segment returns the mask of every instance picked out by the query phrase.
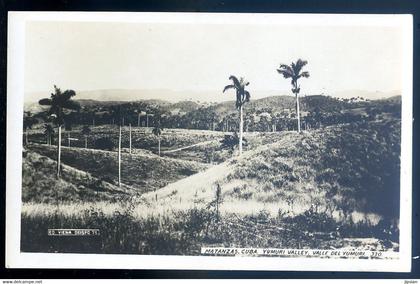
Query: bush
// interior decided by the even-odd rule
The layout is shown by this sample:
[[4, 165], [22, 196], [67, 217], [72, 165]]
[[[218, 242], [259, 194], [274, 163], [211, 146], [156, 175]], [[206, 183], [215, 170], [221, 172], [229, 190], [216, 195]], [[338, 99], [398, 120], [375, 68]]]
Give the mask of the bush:
[[98, 149], [111, 151], [116, 147], [114, 143], [111, 139], [104, 137], [102, 138], [100, 138], [95, 141], [95, 148]]
[[295, 224], [300, 228], [307, 231], [311, 232], [315, 231], [322, 232], [333, 232], [337, 228], [337, 224], [335, 220], [326, 213], [320, 212], [315, 211], [312, 206], [310, 209], [301, 214], [297, 216], [292, 218], [289, 221]]
[[[236, 132], [232, 135], [228, 134], [221, 140], [222, 146], [222, 148], [227, 148], [233, 151], [236, 146], [239, 145], [239, 137], [237, 133]], [[243, 145], [245, 148], [248, 144], [247, 139], [246, 140], [243, 136]]]

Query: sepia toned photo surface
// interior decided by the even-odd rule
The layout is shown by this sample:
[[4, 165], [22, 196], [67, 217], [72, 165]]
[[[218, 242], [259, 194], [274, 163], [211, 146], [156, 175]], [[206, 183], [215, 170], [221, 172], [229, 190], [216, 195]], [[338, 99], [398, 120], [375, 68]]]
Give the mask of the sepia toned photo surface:
[[[152, 268], [409, 271], [411, 251], [411, 24], [411, 16], [339, 15], [267, 15], [131, 13], [15, 13], [9, 20], [8, 126], [7, 245], [9, 266], [16, 267]], [[44, 260], [36, 264], [36, 254]]]

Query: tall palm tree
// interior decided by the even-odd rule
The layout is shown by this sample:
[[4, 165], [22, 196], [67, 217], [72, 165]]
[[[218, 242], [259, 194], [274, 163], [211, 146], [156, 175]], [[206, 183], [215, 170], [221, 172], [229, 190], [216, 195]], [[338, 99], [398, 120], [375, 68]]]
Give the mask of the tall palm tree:
[[131, 122], [129, 125], [129, 154], [133, 153], [132, 152], [132, 131]]
[[122, 109], [121, 105], [116, 105], [118, 106], [111, 106], [111, 113], [113, 125], [114, 125], [115, 121], [116, 120], [119, 126], [118, 148], [118, 186], [121, 187], [121, 173], [122, 155], [121, 151], [122, 145], [122, 126], [124, 122], [123, 118], [124, 112], [123, 107]]
[[96, 115], [95, 111], [91, 111], [90, 113], [92, 120], [92, 127], [95, 127], [95, 119]]
[[71, 90], [67, 90], [63, 92], [59, 88], [54, 85], [54, 93], [52, 93], [50, 98], [45, 98], [40, 100], [39, 103], [41, 105], [50, 106], [50, 107], [47, 113], [54, 118], [54, 122], [58, 128], [58, 142], [57, 165], [57, 177], [60, 177], [61, 150], [61, 129], [64, 123], [64, 110], [80, 110], [80, 105], [76, 102], [71, 99], [76, 95], [75, 91]]
[[160, 157], [161, 154], [161, 136], [163, 129], [162, 127], [161, 129], [160, 122], [158, 122], [156, 126], [153, 128], [152, 132], [156, 137], [157, 135], [158, 141], [158, 153]]
[[248, 83], [242, 76], [238, 81], [238, 78], [232, 75], [229, 78], [229, 80], [232, 80], [233, 84], [225, 86], [223, 90], [223, 92], [224, 92], [230, 89], [235, 89], [236, 93], [236, 102], [235, 106], [239, 111], [240, 115], [239, 134], [240, 132], [239, 139], [239, 155], [243, 154], [242, 153], [243, 135], [243, 106], [245, 103], [250, 101], [250, 94], [249, 92], [245, 90], [245, 87], [249, 85], [249, 81]]
[[46, 134], [47, 138], [47, 144], [50, 145], [52, 144], [52, 136], [55, 132], [53, 126], [51, 124], [47, 123], [45, 123], [44, 126], [44, 134]]
[[298, 132], [300, 132], [300, 117], [299, 100], [298, 95], [300, 91], [300, 85], [298, 85], [298, 79], [303, 78], [308, 78], [309, 76], [309, 72], [307, 71], [302, 71], [302, 68], [307, 64], [306, 60], [299, 59], [295, 62], [292, 62], [290, 66], [285, 64], [280, 64], [280, 66], [278, 70], [277, 68], [277, 72], [282, 75], [285, 79], [291, 78], [292, 89], [292, 93], [295, 94], [296, 100], [296, 108], [298, 128]]
[[118, 149], [118, 186], [121, 187], [121, 152], [122, 134], [122, 127], [120, 122], [119, 128], [119, 132]]
[[82, 134], [85, 138], [85, 149], [87, 149], [87, 138], [91, 133], [91, 128], [90, 130], [89, 125], [88, 127], [87, 125], [83, 127], [81, 132]]

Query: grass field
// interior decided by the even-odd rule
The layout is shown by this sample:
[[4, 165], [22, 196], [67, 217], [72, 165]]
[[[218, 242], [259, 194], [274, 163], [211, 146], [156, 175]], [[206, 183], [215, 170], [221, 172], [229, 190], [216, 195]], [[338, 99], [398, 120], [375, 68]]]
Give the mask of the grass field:
[[[64, 164], [81, 173], [75, 178], [62, 178], [71, 185], [62, 192], [76, 196], [58, 206], [29, 197], [25, 199], [22, 214], [22, 250], [27, 251], [76, 251], [109, 253], [196, 254], [202, 245], [304, 248], [347, 247], [359, 241], [361, 247], [382, 250], [398, 250], [398, 238], [400, 123], [397, 119], [340, 125], [298, 134], [294, 132], [246, 133], [249, 146], [241, 157], [229, 158], [227, 152], [218, 162], [205, 164], [191, 161], [206, 159], [208, 150], [218, 152], [219, 143], [206, 139], [190, 138], [187, 149], [168, 152], [168, 157], [159, 157], [145, 149], [134, 155], [123, 153], [122, 180], [133, 192], [128, 199], [119, 198], [125, 194], [114, 190], [117, 175], [116, 152], [63, 147], [62, 157]], [[66, 228], [99, 228], [102, 236], [90, 246], [70, 239], [64, 244], [45, 236], [47, 228], [54, 227]], [[31, 144], [24, 160], [27, 165], [26, 170], [34, 181], [38, 178], [31, 173], [34, 164], [41, 156], [55, 158], [55, 147]], [[98, 179], [104, 180], [110, 188], [97, 198], [89, 181], [84, 181], [86, 189], [92, 198], [84, 198], [72, 185], [81, 183], [79, 176], [89, 176], [94, 181]], [[43, 157], [42, 166], [48, 168], [53, 177], [54, 161]], [[41, 183], [33, 196], [43, 194], [38, 191], [54, 182], [52, 177], [47, 185]], [[215, 198], [217, 186], [221, 189], [220, 198]], [[189, 137], [188, 130], [176, 137]], [[54, 199], [53, 190], [49, 190], [50, 200]], [[36, 180], [26, 188], [33, 188]]]
[[[200, 142], [218, 140], [222, 139], [225, 133], [216, 131], [198, 130], [174, 129], [164, 129], [161, 136], [161, 144], [162, 150], [169, 150], [192, 145]], [[132, 127], [132, 148], [151, 150], [156, 153], [158, 145], [158, 139], [152, 132], [152, 128], [140, 127]], [[90, 127], [92, 131], [91, 134], [87, 136], [88, 148], [94, 148], [94, 141], [100, 138], [108, 138], [112, 140], [116, 146], [118, 143], [119, 128], [115, 125], [105, 125], [103, 126]], [[81, 135], [81, 127], [73, 127], [72, 131], [64, 131], [62, 138], [62, 145], [68, 145], [68, 136], [79, 140], [71, 141], [72, 146], [85, 148], [85, 136]], [[46, 143], [46, 136], [41, 129], [36, 130], [29, 130], [29, 140], [38, 143]], [[122, 148], [129, 148], [129, 127], [125, 125], [122, 129]], [[57, 139], [57, 133], [55, 133], [55, 142]]]
[[62, 174], [61, 179], [57, 179], [56, 174], [57, 163], [50, 158], [31, 151], [27, 151], [24, 155], [23, 162], [22, 189], [22, 202], [50, 203], [55, 204], [59, 203], [76, 202], [83, 200], [87, 202], [94, 202], [103, 200], [112, 201], [129, 193], [135, 192], [134, 188], [127, 186], [119, 187], [105, 181], [99, 179], [88, 173], [66, 165], [62, 165]]
[[[153, 191], [177, 180], [181, 179], [205, 169], [208, 165], [195, 162], [173, 159], [159, 156], [150, 153], [134, 154], [123, 153], [121, 169], [122, 183], [136, 188], [138, 193]], [[118, 156], [116, 152], [88, 149], [62, 147], [62, 160], [64, 164], [71, 166], [86, 172], [99, 179], [114, 184], [118, 184]], [[52, 146], [32, 144], [27, 148], [31, 151], [34, 151], [42, 155], [55, 159], [56, 155], [56, 147]]]
[[[221, 206], [221, 211], [249, 214], [257, 208], [268, 211], [275, 216], [279, 210], [287, 215], [294, 216], [313, 208], [317, 213], [325, 212], [338, 220], [351, 219], [355, 222], [360, 221], [376, 223], [384, 216], [389, 220], [398, 216], [399, 200], [399, 122], [393, 121], [386, 124], [380, 123], [372, 123], [356, 126], [346, 125], [300, 134], [293, 132], [274, 133], [261, 138], [268, 143], [245, 152], [241, 158], [234, 158], [198, 174], [171, 184], [157, 191], [159, 207], [163, 204], [176, 205], [176, 200], [181, 199], [183, 204], [191, 203], [209, 202], [214, 195], [216, 185], [220, 185], [224, 202]], [[383, 207], [383, 202], [389, 204], [393, 211]], [[385, 129], [394, 130], [386, 133]], [[150, 193], [144, 196], [151, 198]]]
[[[114, 208], [114, 213], [109, 213], [110, 206], [106, 206], [107, 211], [103, 211], [97, 207], [86, 208], [76, 214], [67, 214], [59, 213], [55, 210], [35, 213], [33, 208], [28, 204], [22, 213], [22, 228], [21, 237], [22, 251], [30, 252], [37, 251], [49, 252], [146, 254], [169, 255], [199, 255], [201, 246], [248, 247], [301, 248], [326, 249], [345, 248], [384, 251], [398, 251], [398, 244], [387, 239], [368, 238], [360, 233], [361, 226], [354, 225], [346, 231], [347, 237], [339, 237], [344, 228], [336, 229], [337, 223], [329, 219], [308, 230], [304, 222], [310, 221], [301, 216], [294, 218], [284, 218], [280, 216], [273, 218], [263, 213], [238, 217], [234, 214], [217, 217], [211, 208], [202, 209], [194, 208], [187, 210], [174, 211], [163, 215], [150, 215], [138, 218], [133, 217], [133, 210], [130, 205], [123, 208]], [[49, 228], [94, 228], [100, 230], [100, 236], [88, 238], [70, 237], [47, 237], [46, 233]], [[374, 234], [381, 233], [383, 226], [371, 226], [366, 234]]]

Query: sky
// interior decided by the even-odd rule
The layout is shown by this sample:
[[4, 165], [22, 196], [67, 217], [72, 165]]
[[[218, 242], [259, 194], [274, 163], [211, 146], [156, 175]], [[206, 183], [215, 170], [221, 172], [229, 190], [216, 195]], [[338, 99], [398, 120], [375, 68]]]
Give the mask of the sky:
[[250, 82], [249, 89], [254, 99], [264, 96], [264, 91], [290, 92], [290, 82], [276, 72], [280, 63], [289, 64], [299, 58], [309, 61], [304, 69], [310, 73], [310, 78], [303, 78], [300, 83], [302, 94], [333, 94], [353, 90], [389, 92], [402, 89], [402, 62], [403, 50], [401, 29], [395, 27], [363, 26], [308, 26], [216, 24], [155, 23], [81, 22], [38, 22], [27, 22], [25, 40], [25, 94], [33, 99], [40, 94], [52, 92], [54, 83], [62, 88], [80, 91], [112, 89], [192, 91], [197, 92], [220, 92], [229, 82], [229, 75], [243, 76]]

